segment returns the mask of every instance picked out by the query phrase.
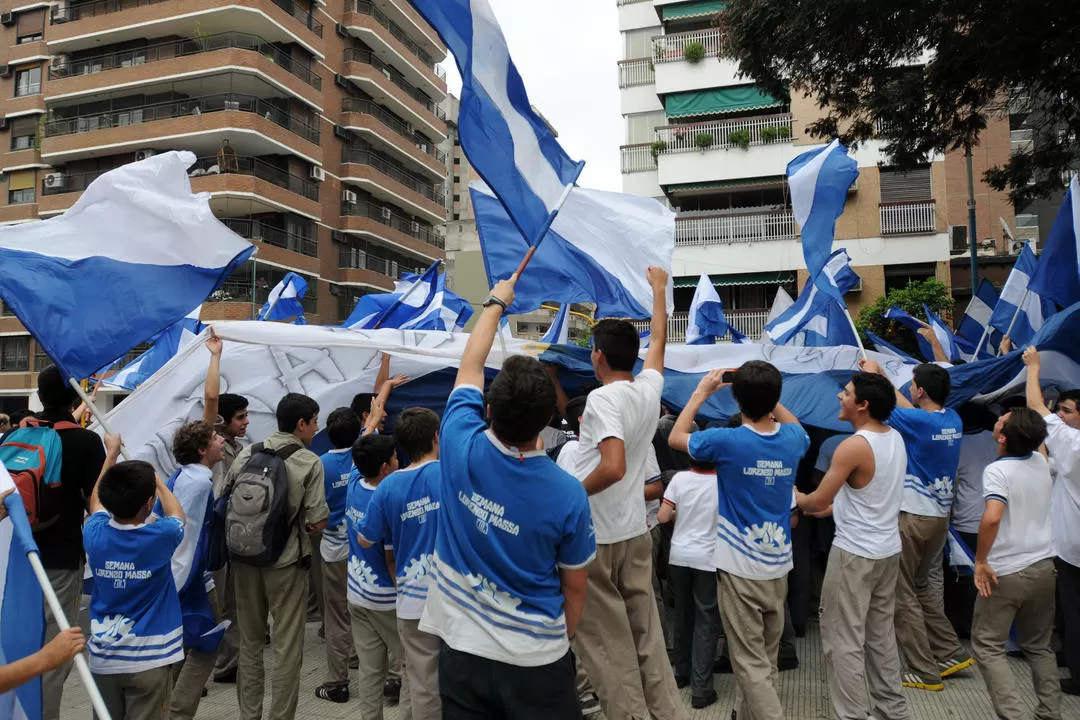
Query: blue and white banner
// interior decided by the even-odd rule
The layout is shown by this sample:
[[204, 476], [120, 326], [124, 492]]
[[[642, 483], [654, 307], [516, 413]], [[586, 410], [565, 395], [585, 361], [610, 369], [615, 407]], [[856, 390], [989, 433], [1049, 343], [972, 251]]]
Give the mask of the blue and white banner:
[[200, 322], [201, 305], [193, 310], [185, 317], [155, 337], [151, 347], [115, 374], [103, 381], [102, 385], [132, 391], [167, 364], [170, 359], [199, 335], [205, 326]]
[[1056, 311], [1053, 302], [1040, 296], [1029, 287], [1029, 281], [1035, 274], [1040, 263], [1036, 257], [1031, 245], [1027, 244], [1020, 253], [1003, 289], [990, 321], [992, 327], [1010, 336], [1015, 347], [1020, 348], [1030, 343], [1035, 334]]
[[1074, 175], [1051, 230], [1044, 244], [1041, 260], [1029, 286], [1033, 292], [1064, 307], [1080, 301], [1080, 180]]
[[990, 326], [991, 317], [999, 299], [998, 294], [990, 281], [984, 278], [980, 283], [974, 296], [971, 300], [957, 329], [957, 336], [970, 345], [977, 347], [981, 344], [979, 351], [979, 360], [996, 356], [1003, 334]]
[[92, 182], [71, 208], [59, 217], [0, 228], [0, 296], [67, 377], [83, 379], [120, 358], [129, 350], [177, 321], [223, 284], [230, 274], [256, 250], [222, 223], [211, 213], [209, 193], [192, 194], [187, 170], [196, 157], [186, 152], [169, 152], [107, 172]]
[[867, 330], [865, 334], [876, 351], [888, 355], [895, 357], [905, 363], [912, 364], [919, 364], [919, 361], [889, 343], [875, 334]]
[[563, 303], [555, 316], [551, 325], [545, 335], [541, 338], [541, 342], [563, 345], [567, 344], [568, 340], [569, 324], [569, 317], [570, 305], [567, 303]]
[[[832, 254], [818, 272], [818, 277], [807, 283], [795, 303], [765, 326], [765, 335], [773, 344], [812, 347], [848, 345], [857, 346], [858, 342], [847, 316], [846, 307], [842, 298], [845, 293], [857, 285], [859, 277], [850, 267], [850, 258], [843, 248]], [[840, 300], [822, 290], [822, 286], [829, 286], [839, 293]]]
[[276, 321], [303, 318], [305, 312], [302, 302], [308, 288], [308, 283], [303, 277], [294, 272], [288, 272], [285, 276], [271, 291], [266, 302], [259, 311], [255, 319], [261, 321]]
[[[546, 301], [565, 303], [593, 302], [597, 305], [595, 317], [648, 318], [652, 312], [653, 294], [645, 273], [650, 265], [670, 270], [674, 246], [674, 214], [654, 199], [632, 195], [574, 188], [515, 288], [516, 299], [508, 310], [508, 314], [520, 314], [539, 308]], [[515, 272], [528, 247], [500, 203], [483, 183], [473, 182], [470, 188], [489, 284], [508, 278]], [[673, 308], [673, 285], [669, 282], [667, 292], [667, 307], [669, 314]]]
[[847, 149], [836, 139], [827, 146], [801, 154], [788, 164], [787, 173], [794, 216], [800, 227], [805, 262], [810, 275], [821, 291], [843, 303], [843, 293], [820, 272], [832, 255], [836, 221], [844, 211], [849, 189], [859, 175], [857, 162], [847, 155]]
[[893, 306], [888, 309], [883, 315], [884, 318], [898, 323], [904, 327], [909, 329], [914, 333], [920, 352], [923, 356], [926, 362], [934, 362], [935, 360], [933, 348], [930, 342], [921, 336], [918, 331], [923, 328], [929, 327], [927, 323], [916, 318], [900, 308]]
[[929, 324], [950, 362], [961, 360], [969, 361], [973, 359], [974, 345], [966, 343], [955, 336], [945, 322], [938, 316], [924, 303], [923, 308]]
[[423, 330], [437, 330], [453, 332], [464, 327], [474, 312], [471, 305], [461, 297], [445, 288], [445, 275], [437, 273], [442, 260], [434, 262], [422, 275], [404, 273], [401, 280], [396, 282], [394, 293], [372, 294], [362, 296], [343, 326], [356, 329], [393, 328]]
[[747, 340], [746, 336], [730, 325], [724, 313], [721, 299], [708, 274], [702, 273], [689, 310], [686, 340], [686, 345], [713, 344], [731, 332], [733, 342], [741, 343]]
[[[468, 160], [497, 196], [528, 245], [538, 243], [551, 224], [562, 202], [584, 168], [584, 162], [574, 162], [563, 149], [544, 120], [532, 108], [522, 80], [511, 59], [505, 38], [487, 0], [413, 0], [413, 5], [433, 27], [453, 54], [462, 78], [458, 123], [460, 143]], [[545, 12], [543, 5], [532, 5], [534, 12]]]

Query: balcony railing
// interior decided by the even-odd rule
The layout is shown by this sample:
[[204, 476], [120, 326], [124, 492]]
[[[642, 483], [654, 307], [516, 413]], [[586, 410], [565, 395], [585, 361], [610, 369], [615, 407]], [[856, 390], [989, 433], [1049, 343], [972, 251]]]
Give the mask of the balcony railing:
[[[51, 12], [51, 24], [79, 21], [91, 17], [95, 17], [151, 5], [159, 4], [169, 0], [91, 0], [87, 1], [53, 5]], [[319, 37], [323, 37], [323, 25], [315, 20], [311, 11], [301, 7], [291, 0], [271, 0], [274, 4], [283, 9], [310, 29]]]
[[445, 72], [437, 63], [433, 57], [421, 48], [419, 44], [410, 38], [407, 33], [380, 10], [372, 3], [365, 0], [355, 0], [355, 12], [373, 17], [379, 24], [385, 28], [429, 69], [433, 71], [440, 79], [446, 80]]
[[45, 137], [50, 137], [89, 132], [97, 130], [138, 125], [149, 122], [223, 111], [234, 111], [255, 113], [310, 142], [318, 145], [320, 134], [318, 128], [307, 120], [298, 118], [263, 99], [250, 95], [230, 93], [223, 93], [174, 101], [60, 119], [54, 119], [45, 124]]
[[359, 248], [351, 247], [346, 245], [341, 247], [339, 251], [339, 269], [359, 269], [372, 271], [399, 280], [405, 272], [420, 274], [424, 272], [425, 268], [404, 266], [397, 261], [375, 256]]
[[1034, 146], [1034, 131], [1030, 128], [1022, 128], [1010, 131], [1010, 151], [1012, 155], [1030, 153]]
[[293, 233], [281, 228], [275, 227], [264, 222], [247, 218], [221, 218], [221, 222], [242, 237], [312, 257], [318, 257], [318, 243], [317, 239]]
[[931, 201], [880, 203], [880, 222], [882, 235], [932, 233], [936, 231], [936, 203], [932, 200]]
[[391, 228], [422, 241], [430, 245], [441, 249], [445, 248], [445, 239], [430, 226], [415, 220], [412, 220], [394, 212], [388, 207], [364, 201], [354, 203], [342, 202], [342, 215], [352, 217], [364, 217], [381, 223]]
[[314, 201], [319, 200], [319, 184], [294, 174], [257, 157], [237, 156], [237, 169], [231, 171], [220, 169], [217, 156], [198, 158], [195, 165], [188, 171], [189, 177], [211, 176], [230, 172], [256, 177]]
[[621, 159], [621, 173], [626, 174], [657, 170], [656, 159], [652, 153], [651, 144], [645, 143], [643, 144], [628, 145], [620, 147]]
[[705, 49], [706, 57], [714, 57], [724, 54], [725, 44], [725, 37], [718, 27], [705, 29], [653, 37], [653, 60], [658, 63], [674, 62], [684, 60], [686, 47], [692, 43], [700, 43]]
[[[725, 314], [731, 326], [752, 340], [760, 338], [763, 334], [769, 310], [750, 310], [748, 311], [729, 311]], [[685, 342], [689, 316], [689, 312], [675, 312], [668, 317], [668, 343], [681, 343]], [[649, 329], [649, 321], [634, 321], [639, 333]], [[720, 342], [731, 341], [730, 333], [719, 340]]]
[[445, 195], [440, 189], [436, 189], [434, 185], [418, 178], [370, 151], [348, 148], [344, 148], [342, 152], [342, 163], [350, 163], [368, 166], [406, 186], [436, 204], [445, 205]]
[[342, 111], [370, 115], [402, 137], [408, 140], [423, 152], [433, 157], [441, 164], [446, 164], [446, 155], [436, 147], [433, 142], [425, 138], [421, 139], [415, 133], [411, 131], [409, 125], [398, 118], [381, 106], [369, 100], [353, 97], [345, 97], [342, 101]]
[[655, 83], [655, 73], [652, 60], [648, 58], [640, 58], [619, 61], [618, 65], [619, 73], [619, 88], [625, 88], [653, 84]]
[[297, 62], [288, 54], [269, 42], [253, 34], [237, 32], [226, 32], [206, 35], [196, 38], [157, 43], [137, 48], [111, 52], [59, 63], [55, 60], [50, 64], [49, 79], [58, 79], [101, 72], [225, 49], [255, 50], [317, 90], [321, 90], [321, 78], [307, 67]]
[[374, 53], [368, 50], [357, 48], [347, 48], [344, 52], [343, 62], [356, 62], [371, 65], [407, 94], [411, 98], [419, 103], [440, 119], [446, 121], [446, 114], [439, 105], [433, 102], [430, 97], [409, 83], [402, 73], [377, 57]]
[[[717, 148], [742, 147], [742, 142], [732, 142], [745, 132], [749, 134], [748, 145], [758, 145], [781, 142], [792, 142], [792, 116], [788, 113], [768, 116], [758, 116], [727, 121], [710, 121], [688, 124], [662, 126], [655, 129], [657, 140], [661, 142], [660, 153], [700, 151]], [[734, 139], [731, 133], [736, 133]]]
[[766, 212], [747, 212], [732, 214], [676, 217], [675, 238], [676, 246], [703, 246], [725, 244], [761, 242], [795, 239], [795, 223], [793, 215], [790, 209]]

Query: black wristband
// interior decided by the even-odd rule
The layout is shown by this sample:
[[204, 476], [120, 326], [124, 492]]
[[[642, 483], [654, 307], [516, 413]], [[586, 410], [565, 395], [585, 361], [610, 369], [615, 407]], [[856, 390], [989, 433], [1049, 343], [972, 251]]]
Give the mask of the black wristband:
[[498, 305], [505, 312], [507, 308], [507, 304], [497, 297], [493, 295], [489, 295], [483, 302], [482, 306], [486, 308], [492, 305]]

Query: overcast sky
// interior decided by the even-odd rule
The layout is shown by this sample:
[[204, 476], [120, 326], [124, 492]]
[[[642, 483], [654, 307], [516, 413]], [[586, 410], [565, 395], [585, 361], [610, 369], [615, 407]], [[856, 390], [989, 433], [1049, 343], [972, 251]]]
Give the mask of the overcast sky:
[[[617, 84], [617, 62], [620, 56], [621, 38], [618, 28], [617, 6], [614, 0], [546, 0], [534, 3], [517, 0], [489, 0], [505, 35], [513, 61], [523, 79], [531, 102], [558, 131], [561, 144], [573, 159], [587, 161], [578, 185], [603, 190], [622, 191], [618, 149], [624, 138], [623, 122], [619, 110], [619, 90]], [[450, 91], [459, 96], [461, 83], [452, 55], [445, 61]]]

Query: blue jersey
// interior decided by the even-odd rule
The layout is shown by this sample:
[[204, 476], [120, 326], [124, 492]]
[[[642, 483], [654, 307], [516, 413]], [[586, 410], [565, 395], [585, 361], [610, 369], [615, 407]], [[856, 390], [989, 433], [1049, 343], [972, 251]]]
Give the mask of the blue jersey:
[[896, 408], [890, 417], [888, 424], [898, 431], [904, 439], [908, 460], [901, 510], [916, 515], [934, 517], [949, 517], [955, 491], [955, 480], [959, 464], [963, 427], [959, 415], [951, 409], [930, 412], [916, 408]]
[[452, 649], [519, 666], [538, 666], [552, 663], [567, 654], [568, 645], [559, 570], [585, 567], [596, 553], [588, 499], [580, 482], [554, 464], [543, 450], [520, 452], [501, 443], [487, 428], [483, 395], [478, 387], [460, 386], [451, 393], [441, 425], [440, 440], [442, 491], [434, 561], [434, 576], [419, 628], [440, 636]]
[[779, 424], [775, 432], [763, 435], [746, 424], [737, 428], [714, 428], [691, 434], [688, 450], [693, 458], [716, 464], [718, 491], [717, 539], [713, 561], [718, 569], [746, 579], [774, 579], [783, 577], [792, 569], [791, 516], [796, 471], [810, 444], [809, 436], [799, 424]]
[[93, 581], [90, 609], [90, 636], [87, 643], [90, 654], [90, 670], [98, 674], [137, 673], [181, 661], [184, 657], [181, 607], [171, 567], [172, 556], [184, 538], [184, 524], [177, 518], [165, 518], [149, 524], [122, 525], [112, 520], [107, 512], [99, 511], [86, 521], [83, 531], [84, 545]]
[[353, 468], [348, 485], [346, 514], [349, 550], [348, 582], [347, 595], [349, 602], [360, 607], [381, 611], [394, 610], [396, 602], [396, 592], [392, 576], [386, 565], [384, 546], [380, 543], [365, 549], [359, 542], [359, 529], [365, 521], [371, 499], [376, 488], [369, 483]]
[[330, 512], [323, 536], [320, 551], [323, 560], [329, 562], [340, 562], [348, 558], [348, 546], [345, 521], [347, 495], [349, 479], [354, 467], [350, 448], [332, 450], [320, 456], [324, 471], [325, 498]]
[[440, 462], [436, 461], [394, 472], [381, 482], [374, 493], [363, 523], [359, 529], [361, 536], [377, 545], [381, 543], [393, 548], [397, 581], [397, 614], [399, 618], [414, 620], [420, 618], [428, 592], [431, 579], [431, 561], [435, 546], [441, 494], [441, 471]]

